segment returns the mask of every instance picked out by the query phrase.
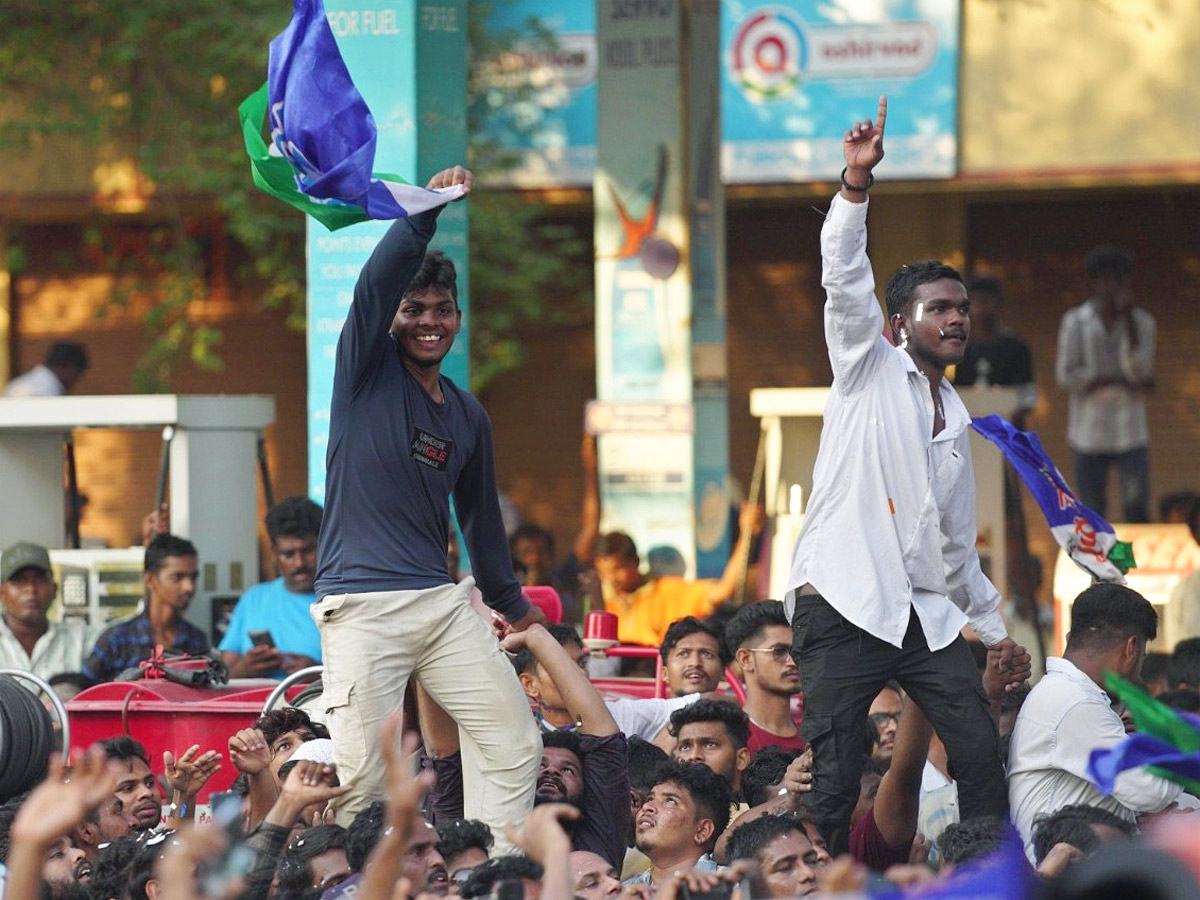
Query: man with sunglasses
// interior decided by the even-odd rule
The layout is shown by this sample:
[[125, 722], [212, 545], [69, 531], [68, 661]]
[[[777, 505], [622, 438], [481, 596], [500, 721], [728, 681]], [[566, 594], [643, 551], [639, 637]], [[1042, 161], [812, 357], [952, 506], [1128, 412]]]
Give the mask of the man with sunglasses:
[[750, 736], [747, 744], [751, 757], [768, 745], [790, 750], [804, 750], [805, 742], [800, 735], [799, 722], [791, 710], [792, 697], [802, 689], [797, 666], [791, 655], [793, 634], [782, 605], [779, 601], [768, 600], [743, 607], [726, 625], [726, 642], [741, 669], [746, 691], [744, 710], [749, 718]]

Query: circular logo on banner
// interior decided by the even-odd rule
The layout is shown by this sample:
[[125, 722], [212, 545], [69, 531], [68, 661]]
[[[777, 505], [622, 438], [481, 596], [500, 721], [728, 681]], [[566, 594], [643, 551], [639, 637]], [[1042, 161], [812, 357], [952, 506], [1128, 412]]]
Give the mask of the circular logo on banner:
[[735, 30], [730, 47], [730, 67], [732, 75], [748, 98], [756, 102], [773, 102], [786, 98], [796, 91], [805, 64], [806, 44], [801, 22], [791, 10], [778, 7], [764, 7], [752, 12]]

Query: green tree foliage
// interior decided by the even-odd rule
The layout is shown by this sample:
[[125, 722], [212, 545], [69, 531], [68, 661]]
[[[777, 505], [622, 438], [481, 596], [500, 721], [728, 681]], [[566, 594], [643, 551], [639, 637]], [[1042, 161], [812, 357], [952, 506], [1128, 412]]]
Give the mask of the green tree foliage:
[[[253, 188], [236, 118], [236, 105], [265, 79], [268, 41], [287, 24], [291, 5], [281, 0], [194, 0], [186, 5], [169, 0], [141, 0], [133, 4], [108, 0], [6, 0], [0, 7], [0, 157], [37, 152], [49, 142], [75, 142], [87, 148], [81, 158], [132, 158], [151, 186], [142, 239], [133, 249], [103, 214], [86, 225], [79, 257], [99, 261], [116, 276], [110, 305], [120, 307], [149, 296], [152, 302], [142, 321], [154, 339], [136, 365], [135, 390], [167, 390], [177, 367], [185, 361], [202, 369], [220, 370], [220, 330], [191, 318], [192, 301], [212, 290], [211, 245], [215, 233], [234, 242], [236, 291], [252, 293], [269, 306], [286, 305], [290, 327], [304, 328], [303, 217]], [[540, 210], [514, 194], [482, 190], [473, 195], [471, 215], [473, 325], [472, 360], [476, 385], [521, 363], [520, 326], [555, 319], [565, 314], [545, 300], [546, 287], [580, 285], [578, 296], [586, 300], [586, 281], [576, 277], [586, 250], [574, 234], [543, 220]], [[474, 150], [471, 161], [486, 182], [488, 169], [504, 166], [503, 156], [486, 147]], [[471, 34], [482, 41], [485, 4], [472, 3]], [[470, 111], [475, 125], [486, 110], [475, 98]], [[471, 58], [483, 60], [496, 46], [488, 43]], [[9, 265], [21, 256], [18, 230]], [[481, 83], [473, 70], [469, 82], [477, 89]]]

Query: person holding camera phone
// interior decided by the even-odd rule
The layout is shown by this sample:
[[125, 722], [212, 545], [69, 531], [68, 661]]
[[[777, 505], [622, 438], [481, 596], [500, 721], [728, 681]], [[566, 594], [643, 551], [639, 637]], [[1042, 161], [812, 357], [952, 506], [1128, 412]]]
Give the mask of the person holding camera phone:
[[265, 522], [272, 554], [279, 576], [274, 580], [255, 585], [244, 592], [234, 608], [227, 630], [218, 647], [231, 677], [267, 677], [280, 678], [321, 662], [320, 635], [311, 615], [311, 606], [317, 600], [314, 590], [317, 542], [322, 518], [322, 508], [307, 497], [290, 497], [276, 504], [268, 511]]
[[873, 170], [882, 160], [887, 101], [880, 96], [876, 119], [857, 122], [844, 134], [842, 188], [832, 201], [821, 235], [826, 337], [833, 374], [810, 495], [784, 602], [794, 631], [793, 649], [806, 699], [801, 735], [814, 749], [814, 790], [806, 803], [835, 855], [847, 850], [849, 818], [856, 802], [865, 755], [861, 737], [871, 699], [894, 677], [927, 715], [946, 746], [957, 779], [963, 816], [1005, 815], [1007, 800], [999, 739], [972, 655], [960, 633], [968, 621], [996, 658], [1012, 690], [1030, 675], [1029, 654], [1009, 638], [1000, 609], [1001, 596], [982, 571], [976, 549], [975, 494], [966, 408], [943, 373], [962, 359], [970, 331], [969, 302], [960, 274], [934, 259], [901, 266], [885, 290], [892, 343], [887, 340], [866, 248], [866, 217]]

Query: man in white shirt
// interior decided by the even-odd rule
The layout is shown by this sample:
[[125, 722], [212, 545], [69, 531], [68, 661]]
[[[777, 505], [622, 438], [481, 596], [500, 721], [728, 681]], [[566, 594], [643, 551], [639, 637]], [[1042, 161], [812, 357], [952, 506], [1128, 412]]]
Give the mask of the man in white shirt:
[[797, 545], [785, 604], [795, 632], [793, 645], [806, 697], [801, 734], [814, 750], [814, 789], [807, 804], [835, 856], [848, 848], [848, 822], [858, 797], [864, 760], [863, 729], [871, 702], [888, 679], [895, 678], [926, 714], [947, 747], [965, 816], [1005, 814], [1007, 802], [999, 741], [973, 658], [959, 631], [969, 622], [986, 645], [1001, 651], [995, 658], [1014, 687], [1029, 675], [1029, 655], [1009, 638], [999, 610], [1000, 595], [981, 571], [976, 550], [974, 489], [965, 406], [943, 376], [946, 366], [961, 361], [969, 334], [969, 303], [958, 272], [934, 260], [902, 266], [890, 279], [886, 292], [891, 331], [898, 348], [887, 342], [866, 247], [867, 192], [882, 154], [887, 99], [881, 97], [876, 120], [857, 123], [845, 134], [842, 191], [833, 201], [822, 232], [823, 284], [826, 290], [825, 331], [834, 376], [804, 526]]
[[13, 379], [4, 389], [4, 397], [19, 397], [58, 396], [69, 393], [73, 387], [82, 377], [89, 365], [87, 353], [83, 346], [77, 342], [59, 341], [51, 345], [43, 362], [24, 374]]
[[96, 632], [78, 621], [51, 623], [47, 614], [57, 592], [48, 552], [44, 547], [27, 542], [19, 542], [4, 550], [0, 560], [0, 600], [3, 606], [0, 621], [0, 667], [23, 669], [47, 679], [64, 672], [79, 672], [96, 636]]
[[1047, 673], [1032, 690], [1018, 714], [1009, 749], [1009, 794], [1012, 818], [1025, 842], [1027, 856], [1033, 861], [1032, 835], [1034, 819], [1073, 804], [1085, 804], [1105, 809], [1132, 823], [1139, 814], [1161, 811], [1179, 799], [1182, 788], [1143, 769], [1130, 770], [1118, 776], [1112, 796], [1103, 796], [1088, 778], [1087, 767], [1091, 750], [1115, 746], [1126, 738], [1125, 727], [1102, 683], [1107, 670], [1129, 681], [1139, 678], [1147, 642], [1157, 635], [1157, 615], [1151, 603], [1132, 589], [1112, 583], [1099, 583], [1082, 592], [1072, 604], [1071, 625], [1064, 658], [1047, 658]]
[[1094, 294], [1084, 303], [1067, 311], [1060, 324], [1056, 364], [1056, 381], [1070, 393], [1067, 439], [1075, 457], [1075, 486], [1083, 503], [1105, 517], [1108, 470], [1114, 463], [1118, 472], [1124, 522], [1147, 522], [1149, 490], [1148, 461], [1148, 435], [1145, 392], [1152, 387], [1155, 356], [1156, 324], [1150, 312], [1134, 307], [1131, 287], [1133, 262], [1128, 250], [1102, 245], [1089, 252], [1086, 263]]

